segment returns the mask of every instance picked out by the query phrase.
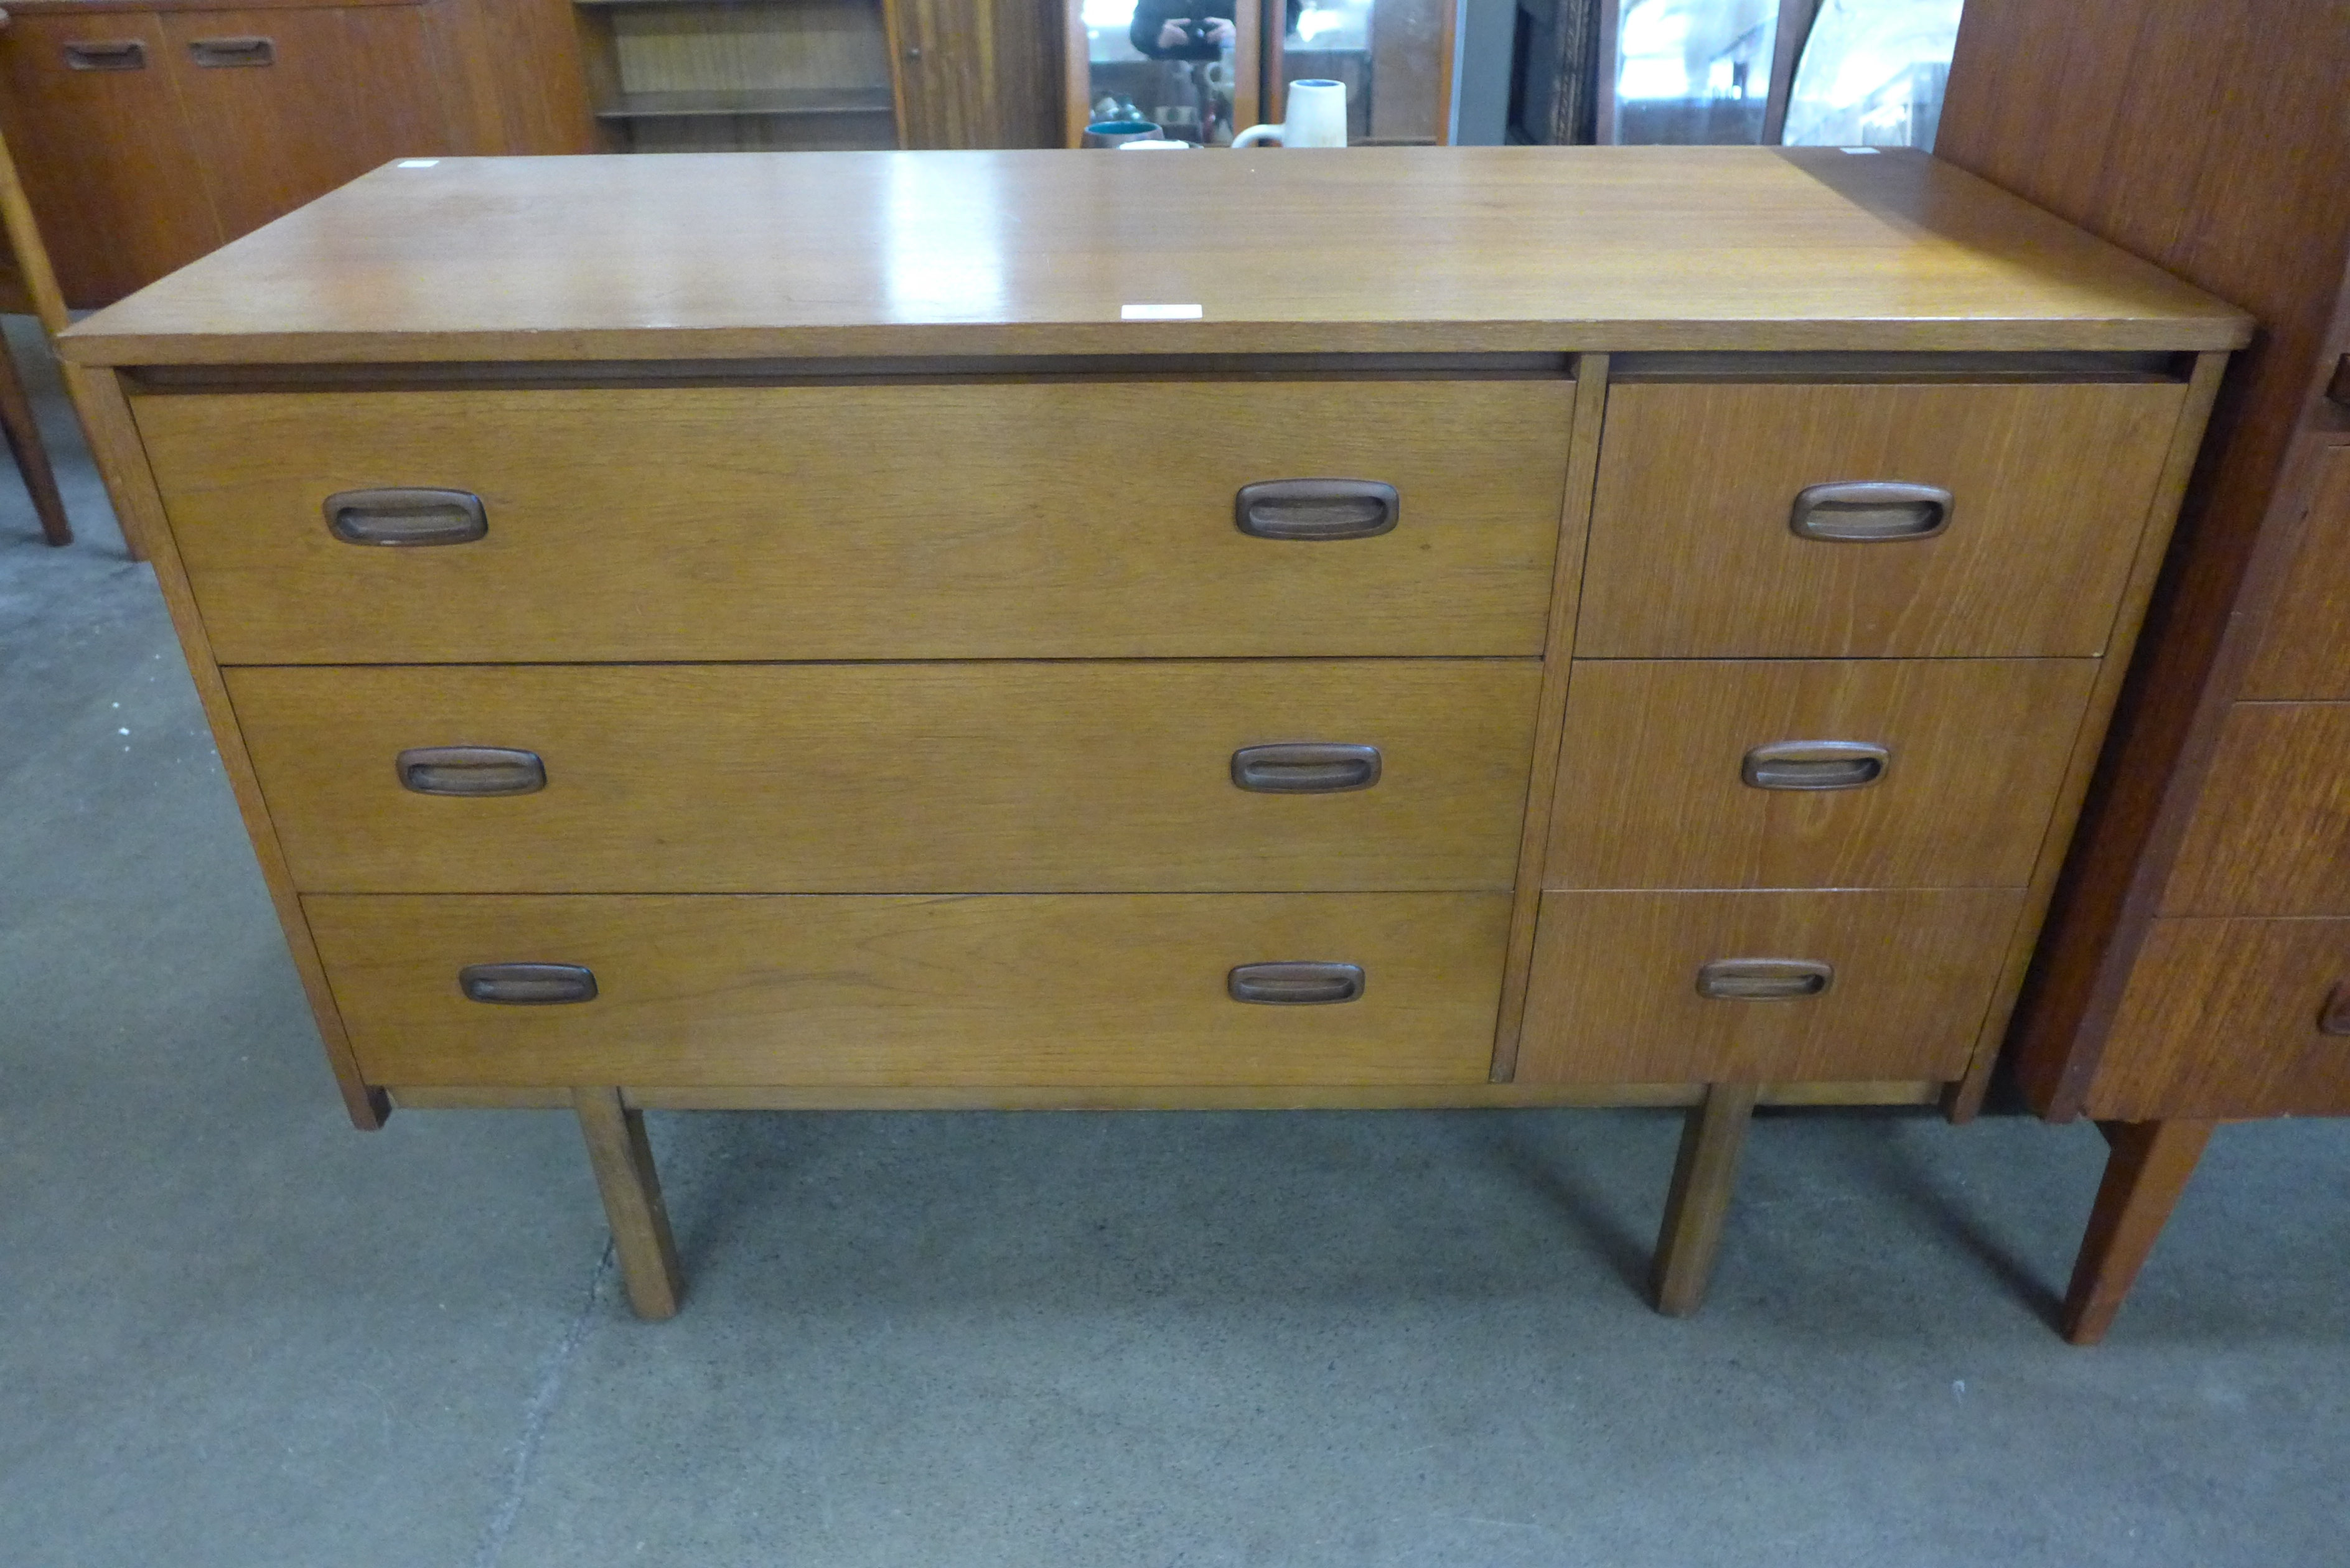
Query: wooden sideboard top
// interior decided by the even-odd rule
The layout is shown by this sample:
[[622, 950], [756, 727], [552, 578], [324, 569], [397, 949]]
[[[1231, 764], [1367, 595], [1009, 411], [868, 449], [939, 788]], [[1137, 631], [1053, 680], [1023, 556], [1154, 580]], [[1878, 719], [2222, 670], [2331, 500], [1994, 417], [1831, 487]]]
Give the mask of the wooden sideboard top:
[[[77, 325], [60, 341], [70, 360], [120, 365], [729, 358], [804, 356], [1706, 350], [2181, 351], [2239, 347], [2251, 327], [2242, 314], [1974, 177], [1918, 153], [1717, 148], [1367, 149], [1160, 155], [1044, 151], [454, 159], [383, 167]], [[1198, 320], [1122, 320], [1127, 306], [1198, 306]]]

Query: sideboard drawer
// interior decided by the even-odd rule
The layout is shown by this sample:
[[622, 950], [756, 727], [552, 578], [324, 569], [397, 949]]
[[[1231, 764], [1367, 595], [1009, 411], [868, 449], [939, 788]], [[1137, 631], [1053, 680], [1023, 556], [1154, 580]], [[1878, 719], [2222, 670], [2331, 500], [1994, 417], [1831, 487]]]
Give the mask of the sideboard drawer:
[[[1538, 654], [1560, 524], [1573, 383], [1560, 379], [1111, 383], [1061, 381], [716, 389], [160, 395], [137, 400], [137, 417], [207, 629], [222, 663], [320, 663]], [[1392, 486], [1394, 526], [1367, 536], [1268, 537], [1238, 526], [1243, 486], [1330, 478]], [[328, 497], [380, 488], [441, 489], [479, 498], [485, 532], [463, 543], [390, 548], [337, 538], [323, 511]], [[1378, 504], [1279, 503], [1265, 525], [1346, 532], [1354, 507], [1376, 529]]]
[[[2185, 394], [2184, 385], [2159, 381], [2086, 384], [1893, 385], [1637, 382], [1610, 389], [1575, 651], [1596, 657], [2086, 656], [2103, 651]], [[1903, 538], [1903, 529], [1930, 527], [1938, 514], [1928, 502], [1888, 500], [1855, 511], [1850, 490], [1805, 494], [1817, 486], [1892, 484], [1938, 489], [1950, 497], [1939, 531]]]
[[2238, 702], [2230, 707], [2219, 745], [2164, 896], [2165, 914], [2305, 916], [2350, 914], [2350, 702]]
[[1577, 661], [1573, 670], [1544, 885], [1565, 888], [2022, 886], [2029, 878], [2096, 671], [2095, 660]]
[[[1489, 1067], [1510, 899], [1506, 894], [908, 898], [768, 897], [311, 897], [303, 900], [340, 1010], [369, 1081], [394, 1085], [1320, 1085], [1484, 1082]], [[520, 962], [576, 966], [593, 975], [594, 1000], [539, 1006], [469, 1000], [459, 981], [468, 966]], [[1235, 968], [1287, 961], [1357, 966], [1362, 992], [1351, 1002], [1267, 1003], [1233, 999]]]
[[[1534, 659], [1197, 662], [235, 669], [226, 679], [297, 888], [338, 892], [848, 892], [1508, 889], [1518, 852], [1540, 669]], [[394, 762], [413, 747], [503, 747], [535, 760], [536, 777], [421, 774], [405, 778]], [[419, 792], [483, 786], [528, 792], [480, 795]], [[1369, 752], [1257, 751], [1302, 744]]]
[[1551, 892], [1542, 895], [1525, 1027], [1515, 1076], [1523, 1083], [1950, 1079], [1963, 1073], [1991, 1002], [2023, 894], [2020, 888], [1920, 890], [1661, 892]]
[[2350, 1115], [2350, 919], [2163, 918], [2156, 920], [2133, 969], [2085, 1107], [2092, 1116], [2128, 1120], [2167, 1117], [2252, 1117], [2285, 1115]]

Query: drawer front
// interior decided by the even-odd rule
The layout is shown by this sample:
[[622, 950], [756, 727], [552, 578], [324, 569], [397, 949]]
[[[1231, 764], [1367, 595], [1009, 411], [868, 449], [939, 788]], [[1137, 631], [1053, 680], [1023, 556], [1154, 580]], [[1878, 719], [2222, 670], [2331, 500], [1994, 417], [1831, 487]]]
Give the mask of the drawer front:
[[[297, 887], [311, 892], [849, 892], [1503, 889], [1511, 887], [1523, 815], [1540, 666], [1531, 659], [941, 665], [247, 669], [229, 672], [230, 691]], [[411, 747], [498, 746], [535, 755], [546, 782], [532, 793], [484, 796], [416, 793], [394, 764]], [[1255, 750], [1299, 745], [1370, 747], [1374, 755]]]
[[2251, 698], [2350, 699], [2350, 447], [2335, 447], [2322, 453], [2314, 493], [2284, 588], [2266, 628], [2243, 692]]
[[1544, 886], [1594, 888], [2022, 886], [2032, 872], [2095, 673], [2095, 660], [1578, 661], [1573, 670]]
[[2087, 1110], [2098, 1118], [2262, 1117], [2284, 1115], [2350, 1115], [2350, 919], [2164, 919], [2157, 920], [2135, 966], [2087, 1099]]
[[2021, 889], [1944, 889], [1773, 892], [1548, 892], [1541, 899], [1533, 975], [1516, 1078], [1524, 1083], [1952, 1079], [1962, 1074], [1998, 982], [2006, 944], [2024, 900]]
[[2239, 702], [2228, 713], [2216, 755], [2164, 897], [2164, 913], [2208, 915], [2350, 915], [2350, 703]]
[[[1540, 652], [1560, 520], [1572, 384], [1562, 380], [1259, 383], [1052, 383], [145, 397], [137, 415], [215, 653], [224, 664], [1224, 656], [1532, 655]], [[1240, 531], [1235, 499], [1251, 483], [1336, 478], [1392, 484], [1399, 499], [1393, 529], [1361, 538], [1272, 538]], [[390, 548], [337, 539], [321, 511], [327, 496], [373, 487], [436, 487], [479, 495], [487, 532], [464, 543]], [[1345, 504], [1275, 520], [1344, 521]]]
[[[963, 898], [488, 897], [314, 896], [303, 901], [362, 1068], [371, 1082], [393, 1085], [864, 1085], [1474, 1084], [1487, 1078], [1509, 907], [1506, 894], [967, 897]], [[458, 981], [466, 967], [515, 961], [582, 966], [594, 975], [594, 1000], [544, 1006], [469, 1001]], [[1358, 966], [1363, 992], [1354, 1002], [1285, 1004], [1233, 1001], [1230, 975], [1237, 966], [1303, 961]]]
[[[1635, 383], [1610, 389], [1576, 649], [1598, 657], [2083, 656], [2104, 650], [2185, 392], [2181, 384], [1871, 385]], [[1936, 487], [1950, 495], [1945, 527], [1928, 537], [1808, 538], [1796, 531], [1799, 497], [1814, 486], [1873, 483]], [[1828, 505], [1804, 514], [1806, 528], [1844, 532], [1929, 520], [1924, 508], [1896, 503], [1874, 513]]]

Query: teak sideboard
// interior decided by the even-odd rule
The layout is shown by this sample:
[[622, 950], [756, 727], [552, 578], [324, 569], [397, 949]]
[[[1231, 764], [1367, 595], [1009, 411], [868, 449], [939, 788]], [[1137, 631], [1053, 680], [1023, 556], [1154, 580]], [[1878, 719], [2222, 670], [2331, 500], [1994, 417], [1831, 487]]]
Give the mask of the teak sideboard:
[[2190, 0], [2116, 0], [2092, 26], [2032, 0], [1970, 0], [1949, 85], [1939, 143], [1958, 161], [2253, 310], [2261, 335], [2230, 366], [2173, 552], [2010, 1044], [2016, 1079], [2033, 1107], [2054, 1118], [2096, 1117], [2112, 1150], [2064, 1304], [2064, 1332], [2077, 1344], [2104, 1337], [2220, 1120], [2350, 1113], [2350, 152], [2341, 88], [2350, 78], [2350, 2], [2262, 0], [2218, 11]]
[[639, 1313], [666, 1316], [681, 1289], [641, 1116], [652, 1107], [1688, 1106], [1658, 1257], [1659, 1305], [1698, 1303], [1756, 1104], [1966, 1104], [1990, 1070], [2228, 354], [2249, 332], [2240, 313], [1993, 187], [1921, 155], [1736, 150], [1360, 150], [1137, 158], [1061, 151], [474, 160], [381, 169], [71, 330], [119, 509], [148, 544], [353, 1118], [372, 1127], [394, 1106], [576, 1106]]

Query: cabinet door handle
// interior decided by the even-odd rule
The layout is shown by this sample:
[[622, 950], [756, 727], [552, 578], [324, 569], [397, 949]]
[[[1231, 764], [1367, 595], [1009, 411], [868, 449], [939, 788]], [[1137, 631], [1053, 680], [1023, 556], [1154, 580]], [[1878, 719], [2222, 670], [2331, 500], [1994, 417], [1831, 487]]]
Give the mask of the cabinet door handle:
[[198, 67], [209, 68], [270, 66], [274, 64], [274, 42], [270, 37], [258, 36], [241, 36], [194, 39], [189, 45], [189, 53]]
[[2319, 1033], [2332, 1036], [2350, 1036], [2350, 981], [2335, 984], [2326, 998], [2318, 1019]]
[[1947, 489], [1919, 484], [1875, 482], [1844, 482], [1809, 486], [1796, 496], [1790, 517], [1791, 531], [1800, 537], [1832, 542], [1890, 542], [1929, 538], [1945, 531], [1952, 515], [1952, 495]]
[[1833, 966], [1818, 961], [1775, 959], [1723, 959], [1703, 963], [1697, 974], [1698, 994], [1716, 1000], [1792, 1000], [1818, 995], [1828, 990], [1834, 980]]
[[67, 42], [62, 45], [62, 52], [68, 68], [77, 71], [134, 70], [146, 68], [147, 62], [145, 44], [138, 40], [107, 40], [98, 41]]
[[487, 531], [485, 510], [480, 497], [467, 492], [433, 488], [380, 488], [342, 492], [328, 496], [322, 507], [332, 535], [348, 543], [389, 546], [435, 545], [471, 542], [484, 537]]
[[1393, 531], [1399, 518], [1399, 495], [1394, 485], [1374, 481], [1334, 479], [1298, 479], [1253, 483], [1243, 487], [1236, 495], [1236, 522], [1241, 532], [1256, 537], [1296, 541], [1329, 541], [1370, 537]]
[[455, 746], [415, 748], [400, 751], [395, 763], [401, 787], [417, 794], [478, 797], [533, 794], [546, 787], [546, 776], [542, 758], [527, 750], [492, 747]]
[[1263, 793], [1336, 793], [1365, 789], [1377, 784], [1382, 774], [1382, 754], [1376, 746], [1341, 743], [1284, 743], [1244, 747], [1233, 753], [1231, 762], [1231, 780], [1240, 789]]
[[1872, 784], [1882, 778], [1890, 762], [1887, 748], [1868, 742], [1827, 741], [1824, 742], [1785, 742], [1755, 747], [1745, 754], [1742, 765], [1742, 781], [1749, 786], [1773, 790], [1822, 791], [1849, 789]]
[[2328, 400], [2339, 405], [2350, 407], [2350, 353], [2345, 353], [2337, 360], [2325, 393]]
[[1237, 966], [1228, 973], [1228, 993], [1236, 1002], [1287, 1005], [1330, 1004], [1354, 1002], [1364, 994], [1366, 976], [1360, 965], [1321, 961], [1283, 961]]
[[471, 1002], [510, 1005], [543, 1005], [583, 1002], [594, 1000], [598, 992], [593, 972], [583, 966], [537, 962], [510, 962], [471, 965], [461, 970], [458, 977], [461, 992]]

